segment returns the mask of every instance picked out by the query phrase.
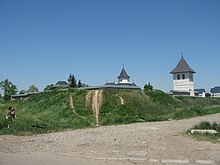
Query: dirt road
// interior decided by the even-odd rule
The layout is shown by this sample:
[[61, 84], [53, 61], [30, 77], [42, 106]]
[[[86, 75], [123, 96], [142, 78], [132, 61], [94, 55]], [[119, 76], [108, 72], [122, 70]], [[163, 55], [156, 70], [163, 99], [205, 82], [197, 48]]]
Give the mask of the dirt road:
[[14, 164], [18, 165], [31, 164], [39, 165], [46, 164], [52, 164], [56, 165], [61, 164], [94, 165], [98, 164], [114, 164], [118, 165], [125, 164], [151, 164], [155, 165], [168, 164], [174, 165], [185, 164], [196, 164], [194, 165], [207, 164], [220, 165], [220, 144], [214, 144], [207, 142], [197, 141], [181, 133], [201, 121], [213, 121], [220, 122], [220, 114], [211, 115], [184, 120], [175, 121], [155, 122], [140, 123], [125, 125], [100, 127], [62, 132], [30, 136], [12, 136], [8, 135], [0, 136], [0, 164], [5, 165]]

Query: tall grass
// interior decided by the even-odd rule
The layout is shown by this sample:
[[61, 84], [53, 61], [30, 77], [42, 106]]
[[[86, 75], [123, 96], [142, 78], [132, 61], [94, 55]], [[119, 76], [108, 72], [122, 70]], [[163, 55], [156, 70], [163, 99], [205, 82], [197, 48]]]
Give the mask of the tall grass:
[[58, 131], [71, 128], [73, 129], [86, 127], [90, 127], [94, 125], [95, 119], [92, 114], [88, 114], [86, 118], [82, 118], [73, 113], [70, 108], [69, 103], [69, 95], [74, 95], [77, 99], [76, 109], [82, 109], [84, 106], [84, 93], [77, 91], [52, 91], [48, 92], [35, 95], [24, 101], [17, 101], [11, 102], [12, 106], [16, 108], [17, 120], [9, 121], [1, 117], [0, 134], [23, 134], [42, 133], [54, 131]]
[[193, 126], [193, 129], [210, 129], [215, 130], [220, 133], [220, 123], [216, 123], [216, 122], [211, 123], [207, 121], [203, 121], [198, 124]]

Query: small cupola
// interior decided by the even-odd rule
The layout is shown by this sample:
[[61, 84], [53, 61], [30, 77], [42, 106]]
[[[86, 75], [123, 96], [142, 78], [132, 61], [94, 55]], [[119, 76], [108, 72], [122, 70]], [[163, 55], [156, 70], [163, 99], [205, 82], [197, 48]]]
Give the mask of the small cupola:
[[118, 78], [118, 84], [130, 84], [129, 80], [130, 76], [129, 77], [124, 68], [125, 67], [123, 67], [120, 74], [117, 78]]

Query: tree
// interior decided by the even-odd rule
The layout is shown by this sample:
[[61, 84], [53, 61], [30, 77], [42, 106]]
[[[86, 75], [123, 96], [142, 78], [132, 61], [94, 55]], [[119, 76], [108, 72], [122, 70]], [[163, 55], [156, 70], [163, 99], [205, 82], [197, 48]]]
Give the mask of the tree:
[[0, 92], [0, 104], [3, 100]]
[[70, 87], [76, 88], [77, 86], [76, 80], [74, 74], [73, 76], [72, 74], [71, 79]]
[[89, 87], [89, 85], [88, 84], [84, 84], [84, 82], [81, 87]]
[[18, 93], [21, 94], [25, 94], [27, 92], [24, 90], [22, 90]]
[[147, 85], [146, 83], [144, 87], [144, 92], [152, 91], [153, 89], [153, 87], [150, 83], [149, 81]]
[[44, 91], [52, 90], [54, 85], [52, 84], [48, 85], [44, 88]]
[[211, 94], [210, 93], [206, 93], [205, 96], [207, 97], [211, 97]]
[[3, 99], [5, 100], [9, 100], [11, 99], [11, 95], [17, 94], [18, 90], [17, 92], [17, 86], [15, 85], [7, 79], [5, 80], [0, 82], [0, 86], [4, 92], [4, 94]]
[[82, 87], [81, 79], [80, 81], [79, 79], [77, 87], [79, 88]]
[[25, 92], [29, 93], [34, 92], [39, 92], [38, 88], [34, 85], [31, 85], [27, 91]]

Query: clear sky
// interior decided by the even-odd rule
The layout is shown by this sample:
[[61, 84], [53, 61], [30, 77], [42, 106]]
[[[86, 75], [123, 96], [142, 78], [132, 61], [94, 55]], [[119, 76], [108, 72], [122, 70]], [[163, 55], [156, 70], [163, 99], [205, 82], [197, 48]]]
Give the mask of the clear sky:
[[172, 88], [172, 76], [169, 72], [175, 67], [181, 57], [181, 51], [188, 64], [197, 72], [194, 76], [195, 82], [195, 88], [204, 88], [209, 91], [212, 86], [220, 85], [220, 0], [0, 0], [0, 81], [8, 79], [17, 86], [19, 90], [27, 90], [30, 85], [34, 84], [42, 91], [47, 84], [54, 84], [60, 80], [67, 80], [70, 73], [74, 74], [76, 78], [84, 83], [91, 85], [101, 85], [107, 82], [116, 81], [124, 63], [126, 71], [133, 81], [142, 88], [144, 84], [150, 82], [156, 88], [169, 92]]

